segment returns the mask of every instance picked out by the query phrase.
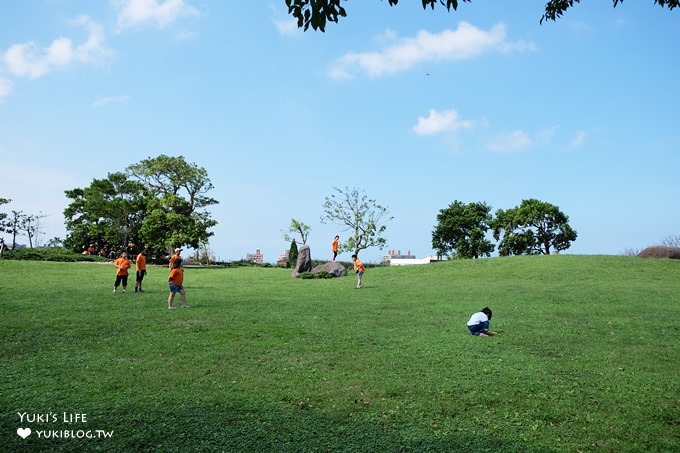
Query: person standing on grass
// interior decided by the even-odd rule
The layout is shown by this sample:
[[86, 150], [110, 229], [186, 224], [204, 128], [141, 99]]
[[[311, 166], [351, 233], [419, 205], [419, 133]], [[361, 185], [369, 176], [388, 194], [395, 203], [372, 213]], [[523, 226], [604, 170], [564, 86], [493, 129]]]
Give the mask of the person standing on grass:
[[173, 261], [168, 281], [170, 292], [168, 299], [168, 309], [173, 309], [173, 301], [176, 294], [180, 292], [181, 298], [181, 308], [186, 308], [190, 307], [186, 305], [185, 290], [183, 286], [183, 276], [182, 259], [178, 258]]
[[117, 270], [116, 275], [116, 279], [114, 285], [113, 291], [114, 295], [117, 291], [117, 288], [122, 284], [122, 291], [125, 295], [127, 286], [128, 276], [128, 269], [130, 269], [132, 264], [128, 258], [126, 252], [122, 252], [119, 258], [114, 262], [114, 266]]
[[136, 269], [136, 275], [135, 292], [143, 292], [142, 287], [142, 282], [146, 273], [146, 259], [145, 255], [147, 250], [142, 250], [137, 256], [135, 261]]
[[481, 311], [473, 314], [467, 323], [467, 327], [472, 335], [481, 336], [489, 336], [494, 334], [494, 332], [489, 331], [490, 324], [489, 323], [492, 316], [492, 310], [488, 307], [484, 307]]
[[169, 269], [172, 270], [173, 268], [173, 264], [175, 260], [179, 259], [181, 264], [182, 259], [181, 256], [181, 252], [184, 250], [180, 248], [175, 248], [174, 250], [174, 254], [170, 257], [169, 264]]
[[352, 255], [352, 257], [354, 265], [354, 269], [358, 279], [356, 288], [358, 289], [362, 288], [362, 280], [365, 269], [365, 267], [361, 261], [358, 258], [356, 254]]
[[340, 236], [336, 235], [332, 243], [332, 247], [333, 257], [332, 261], [335, 261], [338, 254], [339, 246], [339, 237]]

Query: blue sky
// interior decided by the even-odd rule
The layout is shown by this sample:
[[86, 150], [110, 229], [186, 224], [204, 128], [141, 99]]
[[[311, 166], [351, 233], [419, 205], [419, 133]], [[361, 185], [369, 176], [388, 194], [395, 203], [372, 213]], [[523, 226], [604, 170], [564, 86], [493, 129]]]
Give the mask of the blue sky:
[[[29, 0], [20, 2], [0, 0], [0, 196], [14, 200], [2, 209], [44, 215], [42, 240], [65, 235], [63, 212], [68, 203], [63, 190], [86, 186], [143, 159], [161, 154], [181, 155], [207, 170], [220, 204], [211, 211], [218, 221], [210, 247], [223, 260], [236, 260], [260, 248], [267, 261], [275, 261], [288, 245], [281, 237], [292, 216], [312, 226], [309, 241], [313, 259], [327, 259], [334, 234], [346, 235], [340, 227], [320, 223], [323, 199], [339, 187], [358, 187], [389, 209], [394, 219], [385, 231], [389, 249], [409, 250], [419, 258], [431, 254], [431, 236], [438, 212], [454, 201], [487, 203], [495, 210], [513, 208], [529, 197], [555, 204], [568, 216], [579, 237], [568, 252], [578, 254], [617, 254], [655, 244], [667, 236], [680, 234], [680, 129], [677, 125], [680, 109], [680, 13], [655, 6], [652, 1], [625, 2], [613, 9], [611, 2], [584, 2], [568, 11], [559, 21], [538, 24], [545, 2], [475, 0], [448, 14], [444, 8], [424, 11], [416, 0], [391, 7], [383, 0], [346, 1], [348, 17], [327, 27], [326, 33], [298, 30], [286, 11], [285, 1], [139, 0]], [[386, 250], [368, 249], [362, 258], [377, 262]]]

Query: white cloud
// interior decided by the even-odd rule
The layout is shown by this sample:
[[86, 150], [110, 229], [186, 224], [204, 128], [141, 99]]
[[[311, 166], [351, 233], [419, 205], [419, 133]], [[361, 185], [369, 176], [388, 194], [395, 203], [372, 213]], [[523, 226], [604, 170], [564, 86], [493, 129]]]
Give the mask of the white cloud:
[[97, 63], [110, 56], [112, 52], [103, 46], [104, 36], [102, 27], [85, 16], [82, 16], [72, 23], [87, 28], [88, 36], [84, 43], [74, 46], [71, 39], [63, 37], [57, 38], [47, 48], [41, 48], [34, 42], [15, 44], [2, 54], [2, 58], [10, 73], [16, 77], [36, 79], [45, 75], [56, 69], [64, 68], [76, 62], [91, 63]]
[[577, 131], [574, 136], [572, 140], [570, 141], [569, 146], [571, 148], [579, 148], [583, 146], [585, 142], [586, 138], [586, 132], [584, 131]]
[[8, 96], [12, 89], [12, 84], [10, 80], [0, 77], [0, 100], [1, 102], [4, 97]]
[[273, 22], [277, 30], [281, 35], [288, 36], [302, 36], [302, 32], [299, 28], [295, 19], [277, 19], [272, 21]]
[[431, 109], [428, 117], [419, 117], [417, 125], [413, 127], [413, 131], [419, 135], [430, 135], [442, 132], [455, 132], [461, 129], [468, 129], [473, 127], [473, 122], [469, 120], [461, 120], [457, 112], [451, 109], [441, 112]]
[[535, 142], [529, 135], [527, 132], [521, 130], [517, 130], [503, 135], [499, 137], [494, 141], [488, 144], [487, 148], [492, 151], [497, 152], [510, 152], [522, 150], [532, 146]]
[[499, 136], [487, 145], [487, 149], [496, 152], [508, 152], [521, 151], [531, 147], [551, 144], [559, 126], [552, 126], [552, 127], [540, 130], [532, 134], [522, 130], [517, 130]]
[[479, 29], [466, 22], [460, 22], [456, 30], [448, 29], [436, 34], [423, 30], [419, 31], [415, 37], [399, 39], [391, 32], [391, 42], [398, 41], [380, 51], [368, 52], [350, 52], [332, 62], [329, 74], [334, 79], [351, 78], [355, 72], [364, 72], [371, 77], [379, 77], [407, 70], [420, 63], [431, 61], [455, 61], [469, 59], [495, 50], [504, 52], [531, 49], [535, 46], [530, 43], [509, 43], [506, 39], [506, 30], [504, 24], [497, 24], [487, 31]]
[[163, 1], [151, 0], [114, 0], [114, 4], [120, 9], [117, 20], [117, 25], [119, 29], [123, 29], [151, 23], [161, 27], [165, 27], [176, 21], [179, 17], [186, 16], [199, 16], [199, 11], [184, 0], [167, 0]]
[[122, 103], [130, 101], [132, 98], [128, 95], [121, 95], [123, 96], [118, 96], [100, 97], [96, 99], [91, 103], [92, 107], [99, 107], [114, 103]]

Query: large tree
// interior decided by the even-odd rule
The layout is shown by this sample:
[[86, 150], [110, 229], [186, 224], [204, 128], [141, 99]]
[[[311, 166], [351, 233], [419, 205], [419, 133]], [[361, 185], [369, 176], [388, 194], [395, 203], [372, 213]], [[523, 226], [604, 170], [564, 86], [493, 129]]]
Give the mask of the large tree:
[[212, 186], [205, 169], [185, 161], [183, 157], [171, 157], [163, 155], [154, 158], [149, 158], [128, 167], [126, 172], [109, 174], [106, 179], [99, 180], [95, 179], [89, 187], [66, 191], [66, 195], [73, 200], [64, 212], [68, 234], [65, 245], [75, 251], [92, 242], [119, 250], [128, 249], [136, 251], [146, 247], [152, 252], [165, 252], [173, 248], [187, 245], [196, 249], [207, 244], [209, 238], [213, 233], [209, 231], [217, 222], [213, 220], [206, 208], [218, 202], [206, 195]]
[[358, 256], [360, 251], [374, 246], [381, 249], [386, 245], [386, 240], [382, 235], [386, 229], [385, 222], [392, 220], [387, 208], [377, 203], [375, 199], [369, 199], [363, 190], [356, 188], [347, 188], [343, 190], [335, 187], [335, 193], [325, 199], [323, 206], [323, 215], [321, 219], [321, 223], [333, 223], [345, 227], [344, 231], [352, 231], [346, 241], [340, 245], [340, 250], [350, 251]]
[[[339, 17], [347, 17], [347, 11], [341, 6], [342, 0], [286, 0], [288, 11], [297, 21], [298, 27], [307, 30], [310, 26], [315, 30], [325, 31], [326, 22], [338, 22]], [[551, 0], [546, 3], [544, 12], [540, 20], [541, 24], [544, 20], [555, 20], [576, 3], [580, 3], [580, 0]], [[444, 6], [448, 11], [457, 9], [460, 3], [472, 1], [470, 0], [422, 0], [422, 5], [425, 10], [428, 6], [433, 9], [438, 4]], [[654, 4], [673, 10], [680, 5], [680, 0], [654, 0]], [[397, 5], [399, 0], [387, 0], [390, 6]], [[612, 0], [614, 8], [624, 0]]]
[[520, 206], [506, 210], [498, 209], [493, 224], [493, 236], [498, 241], [501, 235], [504, 235], [499, 245], [499, 255], [504, 256], [530, 254], [550, 254], [552, 248], [556, 251], [566, 250], [577, 237], [577, 233], [568, 223], [569, 219], [557, 206], [534, 199], [522, 200]]
[[145, 226], [141, 231], [143, 239], [156, 244], [163, 244], [166, 250], [181, 246], [188, 245], [196, 249], [202, 246], [206, 246], [209, 239], [214, 233], [208, 231], [218, 223], [212, 219], [206, 208], [219, 202], [206, 194], [214, 187], [205, 169], [185, 160], [183, 156], [176, 157], [161, 155], [154, 158], [149, 158], [128, 167], [127, 172], [133, 179], [141, 183], [150, 193], [153, 202], [149, 204]]
[[127, 249], [130, 243], [136, 251], [144, 247], [139, 234], [145, 215], [147, 202], [147, 194], [142, 184], [131, 180], [123, 173], [109, 173], [106, 179], [94, 179], [90, 185], [84, 189], [78, 188], [65, 191], [67, 198], [73, 200], [64, 211], [66, 226], [68, 234], [64, 242], [66, 247], [75, 250], [79, 250], [91, 243], [95, 243], [102, 247], [106, 246], [120, 250]]
[[479, 202], [466, 204], [460, 201], [456, 200], [446, 208], [441, 210], [437, 216], [437, 224], [432, 234], [432, 246], [439, 254], [444, 255], [451, 253], [460, 258], [477, 258], [490, 255], [495, 246], [485, 237], [492, 223], [491, 207], [485, 203]]

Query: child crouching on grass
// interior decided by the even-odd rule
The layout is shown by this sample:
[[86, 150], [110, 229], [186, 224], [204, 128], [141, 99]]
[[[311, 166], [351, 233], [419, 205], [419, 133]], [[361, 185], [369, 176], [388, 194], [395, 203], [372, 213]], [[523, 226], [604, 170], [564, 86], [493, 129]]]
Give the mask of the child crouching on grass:
[[187, 308], [185, 297], [185, 291], [183, 285], [183, 271], [181, 258], [177, 258], [172, 263], [168, 282], [169, 284], [170, 293], [168, 299], [168, 309], [173, 309], [173, 302], [175, 295], [179, 292], [181, 296], [181, 308]]
[[492, 310], [488, 307], [484, 307], [481, 311], [473, 314], [467, 323], [467, 327], [472, 335], [481, 336], [489, 336], [494, 334], [494, 332], [489, 331], [489, 322], [492, 316]]

